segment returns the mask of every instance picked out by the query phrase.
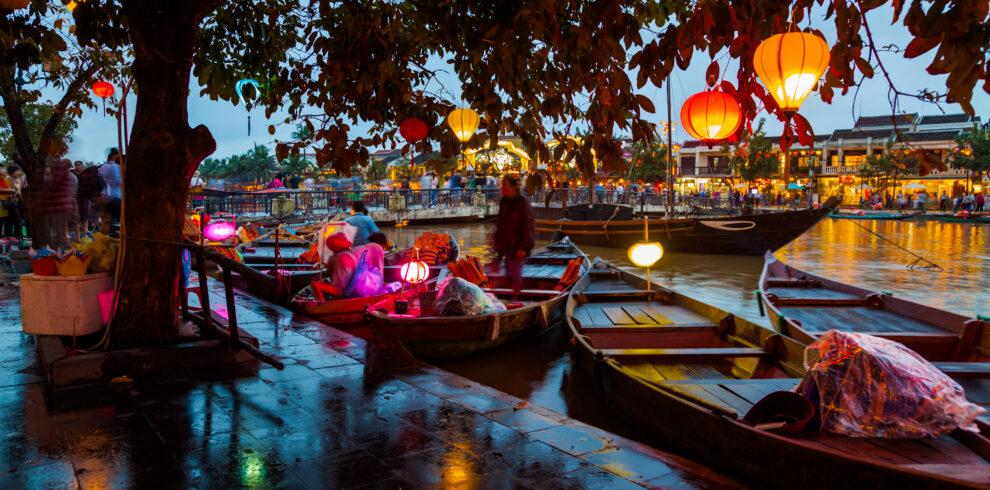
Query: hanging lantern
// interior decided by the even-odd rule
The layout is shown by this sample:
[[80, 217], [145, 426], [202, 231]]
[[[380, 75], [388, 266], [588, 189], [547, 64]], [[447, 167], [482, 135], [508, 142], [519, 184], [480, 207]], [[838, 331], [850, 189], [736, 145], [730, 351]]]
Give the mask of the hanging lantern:
[[814, 34], [802, 32], [795, 32], [775, 35], [764, 41], [758, 46], [754, 55], [754, 67], [760, 79], [784, 112], [796, 112], [804, 100], [810, 93], [829, 64], [830, 58], [829, 48], [825, 40]]
[[405, 281], [411, 284], [418, 284], [426, 280], [429, 275], [429, 267], [424, 261], [415, 260], [403, 264], [400, 269], [400, 275]]
[[463, 108], [452, 111], [447, 118], [448, 125], [450, 126], [458, 140], [465, 142], [472, 137], [479, 125], [480, 119], [477, 113], [470, 109]]
[[663, 250], [661, 245], [657, 242], [641, 242], [632, 246], [628, 251], [628, 257], [632, 263], [640, 267], [648, 268], [653, 266], [663, 255]]
[[427, 124], [424, 121], [414, 118], [404, 120], [400, 125], [399, 130], [400, 134], [406, 141], [415, 142], [422, 140], [427, 136], [428, 132]]
[[[235, 85], [235, 91], [240, 100], [244, 101], [246, 108], [250, 111], [251, 106], [249, 101], [246, 100], [243, 93], [243, 88], [249, 85], [254, 87], [256, 93], [255, 100], [259, 98], [261, 85], [256, 80], [250, 79], [240, 79]], [[248, 135], [250, 136], [251, 132], [251, 116], [249, 111], [247, 118]]]
[[0, 8], [10, 9], [14, 10], [18, 9], [25, 8], [30, 4], [30, 0], [0, 0]]
[[203, 233], [207, 239], [214, 241], [223, 241], [233, 236], [237, 232], [234, 223], [223, 221], [213, 221], [206, 226]]
[[725, 138], [735, 133], [742, 121], [742, 115], [737, 100], [726, 93], [715, 91], [707, 91], [690, 96], [682, 106], [681, 119], [683, 126], [690, 135], [702, 141], [710, 147], [717, 141]]
[[105, 99], [113, 95], [115, 89], [113, 85], [108, 82], [104, 81], [98, 81], [92, 85], [92, 90], [95, 95], [101, 98]]

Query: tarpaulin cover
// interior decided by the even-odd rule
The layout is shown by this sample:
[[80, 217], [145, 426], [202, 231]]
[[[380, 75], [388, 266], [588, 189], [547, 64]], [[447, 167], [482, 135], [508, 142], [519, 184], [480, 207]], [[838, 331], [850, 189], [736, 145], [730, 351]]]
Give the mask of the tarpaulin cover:
[[493, 296], [484, 292], [479, 286], [458, 277], [451, 276], [443, 280], [438, 289], [437, 298], [434, 304], [434, 310], [438, 316], [468, 316], [479, 315], [506, 310], [505, 306]]
[[800, 387], [807, 390], [812, 380], [817, 386], [822, 429], [854, 437], [918, 438], [951, 432], [957, 428], [977, 432], [974, 419], [986, 410], [967, 401], [962, 387], [913, 351], [894, 341], [859, 333], [829, 330], [805, 350], [806, 376]]

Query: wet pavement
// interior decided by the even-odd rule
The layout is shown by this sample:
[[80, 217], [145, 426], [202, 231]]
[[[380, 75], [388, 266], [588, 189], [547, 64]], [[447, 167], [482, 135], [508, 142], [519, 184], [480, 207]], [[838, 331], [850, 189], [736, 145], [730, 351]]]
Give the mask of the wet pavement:
[[[13, 278], [4, 270], [0, 299], [0, 488], [551, 488], [722, 487], [737, 484], [691, 462], [614, 435], [429, 365], [390, 368], [374, 345], [246, 295], [237, 294], [237, 316], [242, 328], [259, 339], [263, 351], [279, 356], [287, 366], [281, 371], [255, 361], [212, 370], [190, 371], [178, 366], [169, 378], [151, 380], [134, 373], [135, 382], [48, 392], [43, 381], [33, 338], [21, 333], [18, 289], [9, 285]], [[219, 284], [211, 283], [215, 304], [222, 304]]]

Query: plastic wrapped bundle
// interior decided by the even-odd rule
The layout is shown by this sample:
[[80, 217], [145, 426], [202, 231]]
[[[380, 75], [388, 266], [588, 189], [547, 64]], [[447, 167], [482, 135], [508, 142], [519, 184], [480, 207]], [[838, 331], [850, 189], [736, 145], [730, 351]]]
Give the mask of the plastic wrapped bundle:
[[437, 297], [433, 307], [437, 316], [470, 316], [505, 311], [505, 306], [493, 296], [485, 293], [479, 286], [458, 277], [451, 276], [443, 280], [438, 289]]
[[897, 342], [864, 334], [829, 330], [805, 350], [805, 366], [808, 370], [799, 390], [812, 394], [817, 391], [822, 430], [855, 437], [918, 438], [951, 432], [957, 428], [977, 432], [974, 419], [986, 410], [967, 401], [962, 387], [914, 352]]

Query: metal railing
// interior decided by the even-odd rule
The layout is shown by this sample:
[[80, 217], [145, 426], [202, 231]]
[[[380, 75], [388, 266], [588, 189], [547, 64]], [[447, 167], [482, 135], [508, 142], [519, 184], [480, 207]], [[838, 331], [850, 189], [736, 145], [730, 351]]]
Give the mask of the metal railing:
[[246, 217], [253, 216], [268, 216], [272, 214], [276, 199], [287, 198], [291, 201], [293, 211], [309, 214], [334, 214], [341, 211], [348, 211], [354, 201], [362, 201], [369, 210], [390, 209], [390, 198], [393, 204], [401, 203], [403, 209], [437, 207], [464, 206], [473, 205], [476, 191], [485, 196], [486, 204], [497, 203], [501, 196], [501, 191], [497, 188], [472, 189], [460, 188], [459, 189], [349, 190], [331, 190], [260, 192], [237, 192], [208, 190], [190, 195], [187, 204], [188, 209], [203, 208], [207, 214], [228, 213]]

